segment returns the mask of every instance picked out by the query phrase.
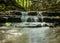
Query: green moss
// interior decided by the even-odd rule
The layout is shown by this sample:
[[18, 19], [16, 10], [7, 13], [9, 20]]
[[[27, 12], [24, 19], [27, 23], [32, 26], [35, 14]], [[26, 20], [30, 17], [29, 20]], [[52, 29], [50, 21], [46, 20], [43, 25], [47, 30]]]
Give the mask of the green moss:
[[6, 22], [5, 25], [7, 26], [11, 26], [11, 23], [10, 22]]

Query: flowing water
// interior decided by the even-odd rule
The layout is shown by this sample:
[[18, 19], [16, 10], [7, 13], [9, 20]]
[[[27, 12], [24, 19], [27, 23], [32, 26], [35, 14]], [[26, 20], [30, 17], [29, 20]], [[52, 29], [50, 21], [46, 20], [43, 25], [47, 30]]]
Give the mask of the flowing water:
[[[46, 41], [46, 31], [49, 30], [49, 27], [41, 27], [43, 28], [39, 28], [31, 29], [29, 32], [29, 43], [48, 43], [48, 40], [47, 42], [48, 39]], [[44, 41], [44, 39], [45, 39], [45, 40]]]
[[21, 18], [22, 22], [28, 22], [26, 21], [33, 22], [37, 22], [38, 16], [40, 15], [43, 22], [43, 18], [41, 12], [35, 12], [38, 14], [35, 16], [31, 16], [33, 15], [29, 16], [28, 13], [29, 12], [22, 12], [22, 17]]
[[[1, 40], [0, 40], [0, 43], [57, 43], [57, 41], [56, 41], [57, 39], [55, 39], [56, 34], [55, 34], [55, 30], [53, 28], [49, 28], [49, 27], [38, 27], [38, 28], [29, 28], [29, 27], [26, 27], [27, 28], [11, 29], [11, 30], [7, 30], [7, 32], [5, 30], [2, 29], [3, 30], [2, 33], [4, 33], [4, 35], [6, 35], [6, 36], [3, 36], [3, 34], [2, 34], [2, 36], [0, 35], [0, 39], [3, 37], [7, 37]], [[37, 19], [39, 18], [35, 16], [28, 16], [28, 13], [27, 12], [22, 12], [22, 17], [21, 18], [22, 19], [22, 22], [27, 22], [28, 20], [29, 22], [35, 22], [35, 25], [37, 23]], [[14, 23], [14, 25], [19, 25], [19, 26], [22, 25], [22, 24], [16, 23], [16, 24]], [[43, 18], [42, 15], [41, 15], [41, 18], [43, 22]], [[31, 20], [28, 19], [29, 17]], [[23, 24], [24, 26], [25, 24]], [[41, 14], [41, 13], [38, 13]], [[33, 26], [32, 24], [31, 25]], [[8, 33], [6, 34], [6, 33]], [[33, 20], [34, 19], [34, 20]], [[28, 26], [28, 25], [27, 26]], [[5, 32], [4, 32], [5, 31]], [[1, 32], [0, 32], [1, 33]], [[6, 32], [6, 33], [5, 33]], [[2, 42], [3, 41], [3, 42]]]

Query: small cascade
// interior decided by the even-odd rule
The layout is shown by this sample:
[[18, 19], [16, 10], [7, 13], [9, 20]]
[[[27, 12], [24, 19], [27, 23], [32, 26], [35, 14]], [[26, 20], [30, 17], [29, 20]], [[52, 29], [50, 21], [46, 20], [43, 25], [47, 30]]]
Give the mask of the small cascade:
[[22, 18], [21, 16], [22, 22], [26, 22], [27, 20], [27, 18], [28, 12], [22, 12]]
[[39, 12], [42, 22], [43, 22], [43, 18], [44, 18], [42, 14], [41, 13], [43, 12]]
[[22, 18], [21, 16], [22, 22], [37, 22], [39, 14], [41, 15], [41, 18], [43, 22], [43, 18], [41, 12], [37, 13], [37, 16], [31, 16], [33, 15], [32, 13], [29, 17], [28, 13], [30, 12], [22, 12]]
[[35, 20], [36, 23], [38, 19], [37, 17], [34, 18]]

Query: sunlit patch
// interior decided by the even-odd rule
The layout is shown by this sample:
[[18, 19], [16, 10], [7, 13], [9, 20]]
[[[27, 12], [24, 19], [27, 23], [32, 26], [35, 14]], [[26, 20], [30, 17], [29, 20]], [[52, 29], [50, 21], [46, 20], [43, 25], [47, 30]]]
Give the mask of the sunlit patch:
[[20, 35], [21, 37], [22, 33], [10, 33], [16, 36], [19, 35]]
[[16, 0], [16, 2], [20, 5], [25, 8], [29, 8], [31, 5], [32, 4], [30, 0]]
[[44, 22], [40, 24], [42, 25], [42, 26], [46, 23]]
[[11, 23], [10, 22], [6, 22], [5, 25], [7, 26], [11, 26]]
[[20, 35], [21, 37], [22, 33], [21, 32], [17, 32], [17, 30], [10, 30], [6, 32], [9, 33], [12, 35], [16, 36]]

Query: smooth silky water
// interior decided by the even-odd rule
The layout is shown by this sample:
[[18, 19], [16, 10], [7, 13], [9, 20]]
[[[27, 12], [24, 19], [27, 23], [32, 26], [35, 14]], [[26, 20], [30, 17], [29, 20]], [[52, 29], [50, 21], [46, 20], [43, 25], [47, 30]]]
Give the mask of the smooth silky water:
[[[57, 42], [58, 39], [56, 39], [56, 34], [55, 33], [56, 31], [55, 28], [50, 28], [50, 27], [37, 27], [37, 28], [29, 28], [29, 27], [26, 27], [26, 28], [13, 29], [15, 28], [4, 30], [4, 29], [0, 30], [0, 33], [2, 33], [2, 34], [0, 34], [0, 43], [59, 43]], [[28, 18], [31, 18], [31, 21], [30, 22], [32, 21], [32, 22], [35, 22], [36, 23], [37, 22], [37, 18], [36, 17], [30, 17], [30, 16], [27, 16], [28, 13], [22, 12], [22, 16], [21, 19], [22, 19], [22, 24], [23, 22], [27, 22], [27, 20]], [[15, 23], [13, 24], [13, 27], [15, 26], [17, 26], [17, 25], [20, 26], [20, 25], [23, 25], [21, 24], [19, 25], [19, 23]], [[43, 22], [43, 17], [41, 18]], [[3, 37], [5, 37], [4, 39]], [[2, 37], [3, 39], [1, 39]], [[32, 19], [32, 18], [34, 18]], [[34, 21], [33, 20], [34, 19]], [[40, 14], [40, 13], [39, 13]], [[42, 16], [42, 15], [41, 15]], [[24, 24], [25, 25], [25, 24]], [[4, 33], [4, 34], [3, 34]]]

